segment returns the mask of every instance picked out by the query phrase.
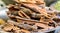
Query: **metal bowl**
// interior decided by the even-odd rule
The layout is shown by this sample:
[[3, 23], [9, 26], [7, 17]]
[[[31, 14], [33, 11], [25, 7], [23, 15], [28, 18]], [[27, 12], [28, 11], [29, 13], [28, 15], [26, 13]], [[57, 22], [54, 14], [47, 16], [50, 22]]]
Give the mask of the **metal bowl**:
[[5, 19], [3, 20], [8, 20], [10, 18], [6, 15], [8, 14], [6, 12], [9, 10], [6, 8], [1, 8], [0, 11], [0, 18]]

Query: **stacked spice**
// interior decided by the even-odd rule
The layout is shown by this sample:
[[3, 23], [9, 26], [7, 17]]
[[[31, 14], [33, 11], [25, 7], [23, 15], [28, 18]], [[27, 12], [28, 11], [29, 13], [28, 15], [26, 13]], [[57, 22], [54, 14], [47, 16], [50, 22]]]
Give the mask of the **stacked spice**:
[[[44, 0], [13, 0], [17, 2], [15, 5], [11, 4], [8, 6], [9, 12], [8, 10], [7, 14], [10, 18], [11, 19], [7, 21], [7, 25], [6, 23], [3, 28], [4, 30], [4, 31], [16, 33], [34, 33], [45, 32], [45, 31], [56, 27], [57, 25], [55, 20], [53, 19], [57, 18], [57, 16], [55, 12], [53, 12], [55, 11], [50, 9], [50, 8], [47, 10], [46, 11], [45, 4]], [[51, 13], [51, 11], [52, 11], [52, 12]]]

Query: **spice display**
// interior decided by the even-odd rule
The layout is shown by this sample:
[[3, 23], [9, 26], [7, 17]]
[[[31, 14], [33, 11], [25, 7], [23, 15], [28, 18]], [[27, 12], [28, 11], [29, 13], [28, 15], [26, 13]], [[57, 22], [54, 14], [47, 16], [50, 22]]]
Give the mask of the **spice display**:
[[13, 0], [17, 2], [15, 5], [11, 4], [10, 4], [6, 7], [10, 10], [7, 12], [7, 14], [10, 19], [11, 20], [7, 20], [7, 22], [3, 27], [2, 25], [3, 28], [2, 29], [7, 32], [18, 33], [35, 33], [33, 32], [38, 33], [40, 33], [42, 31], [46, 33], [45, 31], [48, 30], [52, 29], [58, 26], [59, 25], [57, 21], [56, 21], [57, 19], [60, 23], [59, 19], [60, 20], [57, 16], [58, 12], [56, 12], [53, 10], [49, 8], [48, 7], [48, 11], [47, 9], [45, 5], [45, 4], [44, 0]]

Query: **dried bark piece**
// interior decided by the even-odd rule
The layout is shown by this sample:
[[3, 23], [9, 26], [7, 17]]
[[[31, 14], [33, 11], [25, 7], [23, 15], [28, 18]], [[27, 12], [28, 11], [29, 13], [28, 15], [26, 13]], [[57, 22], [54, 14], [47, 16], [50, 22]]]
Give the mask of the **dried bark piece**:
[[[46, 29], [49, 28], [50, 26], [44, 24], [41, 24], [41, 23], [36, 23], [36, 26], [42, 27], [41, 27]], [[14, 24], [17, 24], [17, 23], [14, 23]], [[19, 25], [21, 27], [20, 25]], [[13, 22], [12, 22], [13, 23]], [[38, 25], [37, 24], [38, 24]], [[41, 24], [41, 25], [40, 24]], [[27, 26], [27, 25], [26, 25]], [[25, 29], [25, 28], [24, 29]]]
[[19, 30], [21, 29], [16, 26], [13, 26], [15, 25], [9, 22], [6, 22], [8, 23], [4, 25], [2, 29], [5, 31], [9, 31], [8, 32], [13, 30], [14, 31]]
[[[19, 19], [20, 21], [25, 21], [25, 22], [35, 22], [35, 23], [49, 24], [49, 22], [51, 22], [51, 21], [46, 22], [44, 21], [44, 22], [40, 22], [35, 20], [25, 19], [25, 18], [20, 18], [21, 17], [15, 16], [14, 18], [16, 18]], [[55, 24], [54, 21], [52, 22], [53, 23]], [[12, 16], [10, 16], [11, 18]], [[46, 21], [47, 21], [47, 20]]]
[[19, 10], [21, 6], [21, 4], [18, 4], [14, 5], [10, 4], [6, 7], [10, 10], [9, 11], [13, 12], [11, 11], [19, 11]]
[[30, 15], [34, 12], [33, 11], [27, 8], [23, 7], [21, 7], [21, 11], [22, 11], [28, 15]]
[[24, 18], [24, 16], [20, 13], [22, 12], [18, 11], [18, 15]]
[[31, 15], [32, 18], [38, 18], [45, 17], [43, 14], [33, 13]]
[[[26, 24], [20, 24], [16, 22], [12, 21], [9, 22], [8, 20], [8, 22], [20, 27], [24, 29], [29, 30], [33, 30], [33, 31], [37, 29], [38, 28], [36, 28], [33, 26]], [[26, 28], [27, 28], [28, 29], [26, 29]]]
[[21, 23], [33, 25], [36, 23], [34, 22], [29, 22], [21, 20], [18, 19], [18, 22]]
[[56, 30], [53, 28], [55, 27], [50, 27], [47, 29], [42, 29], [37, 32], [43, 32], [45, 33]]
[[41, 17], [40, 22], [48, 22], [48, 25], [51, 26], [56, 27], [57, 25], [57, 23], [52, 19], [46, 19], [43, 17]]
[[31, 32], [27, 30], [21, 29], [22, 30], [17, 30], [13, 33], [31, 33]]
[[31, 33], [31, 32], [27, 30], [21, 29], [21, 31], [27, 33]]
[[[26, 24], [23, 25], [20, 25], [18, 26], [24, 29], [33, 31], [38, 29], [34, 27]], [[26, 29], [26, 28], [27, 28], [28, 29]]]
[[38, 3], [39, 5], [43, 4], [45, 7], [45, 3], [44, 0], [35, 0], [37, 5]]
[[30, 17], [22, 11], [20, 11], [26, 18], [30, 19]]
[[22, 23], [24, 21], [17, 19], [17, 22]]
[[31, 17], [35, 18], [39, 18], [45, 15], [33, 12], [30, 10], [26, 8], [22, 7], [21, 10], [25, 13]]
[[21, 5], [22, 4], [16, 4], [15, 3], [14, 8], [19, 9], [20, 9]]
[[18, 11], [18, 15], [19, 13], [21, 17], [25, 17], [29, 19], [30, 19], [30, 16], [28, 15], [31, 15], [32, 11], [29, 9], [23, 7], [22, 6], [20, 11]]
[[51, 19], [46, 19], [43, 17], [41, 17], [40, 22], [53, 22], [53, 20]]
[[10, 4], [6, 7], [9, 8], [10, 8], [14, 6], [15, 5]]
[[34, 0], [15, 0], [16, 2], [21, 3], [36, 3], [36, 1]]
[[16, 2], [21, 3], [26, 3], [30, 4], [29, 3], [37, 4], [41, 5], [39, 4], [45, 4], [44, 1], [45, 0], [15, 0]]
[[15, 27], [14, 25], [13, 30], [19, 30], [21, 29], [16, 26]]
[[18, 11], [20, 10], [13, 7], [12, 7], [8, 9], [11, 11]]
[[49, 17], [46, 15], [48, 15], [44, 7], [43, 9], [38, 6], [35, 4], [24, 4], [26, 3], [22, 4], [22, 5], [31, 9], [42, 14], [47, 17]]
[[[31, 22], [23, 21], [25, 24], [33, 25], [37, 24], [35, 22]], [[44, 24], [40, 23], [43, 25], [44, 25]], [[45, 24], [46, 25], [50, 24], [48, 23], [49, 24]], [[42, 21], [45, 22], [47, 21]], [[49, 21], [48, 20], [48, 22], [49, 22]]]
[[6, 31], [11, 31], [13, 29], [14, 25], [9, 23], [7, 25], [6, 23], [3, 27], [3, 30]]
[[57, 17], [55, 13], [53, 12], [48, 12], [49, 16], [48, 14], [49, 18], [51, 18], [52, 19]]
[[45, 29], [48, 29], [50, 26], [43, 24], [39, 23], [35, 23], [35, 25], [41, 27]]
[[[27, 12], [29, 12], [29, 13], [30, 14], [33, 16], [30, 17], [36, 18], [40, 18], [44, 16], [45, 17], [43, 14], [33, 13], [35, 12], [31, 12], [30, 13], [28, 9], [24, 8], [21, 10], [27, 14], [28, 14]], [[47, 18], [55, 18], [56, 17], [56, 14], [53, 12], [46, 12], [50, 15], [48, 15], [49, 17]], [[53, 17], [54, 15], [55, 17]], [[25, 12], [25, 10], [26, 10], [26, 11]]]
[[34, 22], [39, 23], [48, 24], [50, 22], [42, 22], [35, 20], [30, 19], [22, 18], [18, 16], [13, 16], [15, 15], [11, 16], [13, 15], [8, 15], [9, 17], [18, 19], [22, 21], [30, 22]]
[[[56, 24], [53, 20], [49, 19], [44, 20], [44, 19], [39, 23], [47, 25], [51, 23], [52, 23], [51, 26], [53, 26], [57, 25]], [[38, 23], [40, 22], [36, 21], [35, 22], [32, 20], [28, 21], [24, 20], [26, 21], [18, 19], [21, 21], [26, 22], [24, 23], [35, 25], [33, 24]], [[52, 25], [52, 24], [53, 24], [54, 25]]]
[[53, 20], [57, 22], [58, 24], [60, 22], [60, 18], [54, 18]]
[[21, 30], [15, 30], [14, 33], [21, 33]]

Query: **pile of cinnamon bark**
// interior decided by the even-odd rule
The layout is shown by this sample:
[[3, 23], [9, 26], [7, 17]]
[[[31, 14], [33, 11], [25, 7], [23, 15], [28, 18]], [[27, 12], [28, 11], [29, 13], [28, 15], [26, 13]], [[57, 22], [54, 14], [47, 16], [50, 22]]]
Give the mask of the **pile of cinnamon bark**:
[[7, 13], [7, 14], [10, 19], [10, 21], [9, 19], [5, 25], [4, 25], [2, 29], [7, 32], [18, 33], [37, 33], [46, 32], [44, 31], [49, 30], [54, 28], [59, 25], [55, 22], [58, 22], [54, 19], [58, 18], [57, 15], [57, 13], [53, 10], [50, 8], [46, 8], [44, 0], [13, 0], [17, 2], [17, 3], [13, 5], [14, 4], [9, 4], [8, 8], [9, 10]]

